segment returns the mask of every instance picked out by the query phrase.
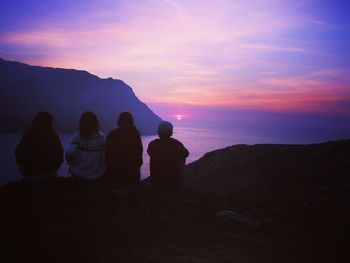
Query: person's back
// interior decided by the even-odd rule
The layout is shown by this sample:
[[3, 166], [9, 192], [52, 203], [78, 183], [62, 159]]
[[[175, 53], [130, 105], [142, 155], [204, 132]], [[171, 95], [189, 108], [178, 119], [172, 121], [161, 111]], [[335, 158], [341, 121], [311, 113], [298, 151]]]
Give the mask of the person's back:
[[133, 124], [133, 116], [128, 112], [124, 112], [119, 115], [118, 123], [119, 128], [115, 129], [108, 134], [106, 141], [106, 151], [105, 151], [107, 175], [112, 182], [120, 185], [129, 186], [136, 186], [140, 181], [140, 168], [142, 164], [142, 156], [143, 148], [140, 133]]
[[51, 174], [55, 176], [57, 171], [63, 162], [63, 149], [58, 136], [52, 129], [52, 124], [53, 118], [51, 114], [44, 112], [39, 112], [34, 119], [31, 128], [24, 133], [15, 151], [16, 161], [19, 165], [20, 170], [23, 176], [41, 176]]
[[105, 137], [103, 133], [99, 131], [99, 123], [96, 115], [91, 112], [86, 112], [81, 115], [79, 126], [79, 131], [74, 134], [66, 150], [66, 159], [73, 177], [85, 180], [94, 180], [104, 175], [105, 171], [105, 162], [104, 158], [105, 142]]
[[150, 157], [150, 176], [152, 185], [156, 188], [163, 189], [170, 189], [177, 188], [181, 185], [182, 179], [182, 167], [185, 161], [189, 154], [188, 150], [184, 146], [181, 142], [175, 139], [170, 137], [172, 134], [172, 125], [168, 122], [162, 122], [159, 126], [158, 133], [160, 138], [156, 139], [149, 143], [147, 151]]

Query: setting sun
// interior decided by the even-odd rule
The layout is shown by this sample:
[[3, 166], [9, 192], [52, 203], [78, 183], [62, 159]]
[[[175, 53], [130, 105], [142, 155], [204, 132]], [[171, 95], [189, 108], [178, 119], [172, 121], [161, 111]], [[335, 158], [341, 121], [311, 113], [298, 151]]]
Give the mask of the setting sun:
[[182, 120], [184, 116], [180, 114], [176, 114], [175, 117], [177, 120]]

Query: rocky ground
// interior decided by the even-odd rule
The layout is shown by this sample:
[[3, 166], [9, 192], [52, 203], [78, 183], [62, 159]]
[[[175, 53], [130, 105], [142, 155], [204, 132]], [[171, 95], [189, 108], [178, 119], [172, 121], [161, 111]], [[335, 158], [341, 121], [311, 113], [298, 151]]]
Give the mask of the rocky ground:
[[63, 178], [57, 182], [28, 184], [16, 183], [0, 189], [0, 240], [1, 262], [230, 262], [347, 262], [347, 251], [350, 239], [350, 140], [313, 145], [237, 145], [209, 153], [201, 159], [188, 165], [184, 189], [176, 193], [155, 193], [145, 184], [136, 192], [119, 191], [104, 183], [96, 185], [82, 185]]

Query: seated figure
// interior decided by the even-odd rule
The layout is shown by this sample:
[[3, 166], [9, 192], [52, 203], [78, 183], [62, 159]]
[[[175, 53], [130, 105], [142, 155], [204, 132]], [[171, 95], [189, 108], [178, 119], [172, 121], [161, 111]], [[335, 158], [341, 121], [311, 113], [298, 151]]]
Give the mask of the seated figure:
[[76, 179], [89, 180], [94, 180], [99, 178], [105, 174], [105, 162], [104, 158], [105, 142], [105, 137], [103, 133], [99, 131], [99, 122], [97, 116], [92, 112], [83, 112], [81, 116], [79, 124], [79, 130], [74, 135], [65, 152], [67, 164], [68, 164], [71, 175]]
[[158, 133], [159, 139], [154, 140], [149, 143], [147, 151], [150, 157], [150, 177], [151, 183], [153, 187], [159, 190], [166, 190], [177, 189], [181, 186], [185, 161], [189, 154], [189, 152], [184, 146], [181, 142], [171, 137], [173, 133], [173, 125], [169, 122], [165, 121], [160, 123], [158, 129]]
[[38, 179], [45, 179], [52, 178], [57, 176], [57, 171], [63, 162], [63, 149], [58, 136], [54, 131], [52, 127], [53, 117], [50, 113], [44, 112], [40, 112], [36, 114], [30, 129], [25, 132], [15, 150], [16, 161], [22, 174], [26, 178], [31, 177], [31, 180]]
[[140, 133], [134, 125], [134, 122], [132, 114], [128, 112], [122, 112], [118, 118], [117, 124], [119, 127], [111, 131], [108, 135], [106, 141], [106, 148], [105, 152], [107, 175], [112, 183], [120, 186], [131, 187], [137, 186], [140, 182], [140, 168], [143, 162], [142, 158], [143, 148]]

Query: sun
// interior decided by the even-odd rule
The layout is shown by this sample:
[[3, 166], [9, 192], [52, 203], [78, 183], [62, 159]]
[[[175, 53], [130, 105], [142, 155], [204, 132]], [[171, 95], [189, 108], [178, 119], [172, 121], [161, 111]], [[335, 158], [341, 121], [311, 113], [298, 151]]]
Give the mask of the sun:
[[180, 121], [181, 120], [182, 120], [184, 116], [181, 114], [177, 114], [176, 113], [175, 118]]

